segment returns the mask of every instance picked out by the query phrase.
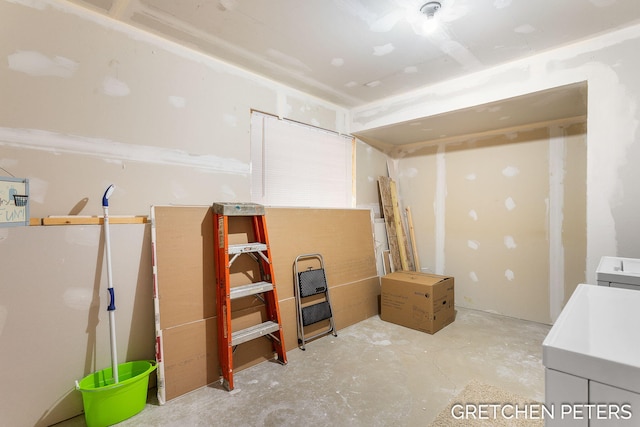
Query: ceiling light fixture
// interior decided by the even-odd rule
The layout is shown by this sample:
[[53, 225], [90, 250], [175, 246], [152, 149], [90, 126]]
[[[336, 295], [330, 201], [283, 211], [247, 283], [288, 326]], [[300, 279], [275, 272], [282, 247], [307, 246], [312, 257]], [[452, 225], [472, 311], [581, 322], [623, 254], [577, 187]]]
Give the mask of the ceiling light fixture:
[[428, 34], [433, 33], [437, 29], [438, 25], [438, 21], [435, 17], [436, 13], [440, 10], [442, 6], [440, 2], [435, 1], [431, 1], [426, 3], [421, 6], [420, 11], [422, 14], [426, 15], [427, 20], [423, 23], [422, 28], [423, 33]]
[[441, 8], [441, 3], [436, 1], [431, 1], [421, 6], [420, 11], [422, 13], [426, 15], [428, 20], [429, 19], [433, 19], [435, 17], [435, 13]]

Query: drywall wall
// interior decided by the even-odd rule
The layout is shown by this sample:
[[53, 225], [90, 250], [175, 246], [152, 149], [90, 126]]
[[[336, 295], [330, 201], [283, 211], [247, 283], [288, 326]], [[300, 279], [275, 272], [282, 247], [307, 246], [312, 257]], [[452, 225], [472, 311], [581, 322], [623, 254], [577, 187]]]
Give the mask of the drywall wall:
[[[550, 263], [558, 259], [563, 277], [554, 279], [563, 287], [557, 304], [562, 307], [577, 284], [584, 279], [586, 243], [585, 186], [586, 151], [584, 125], [572, 125], [561, 133], [566, 136], [560, 141], [551, 139], [549, 129], [531, 130], [454, 144], [424, 147], [395, 161], [400, 169], [399, 187], [422, 191], [404, 191], [404, 203], [412, 208], [415, 232], [424, 238], [418, 241], [423, 271], [445, 271], [456, 278], [458, 305], [546, 323], [551, 323]], [[559, 144], [563, 177], [561, 200], [551, 201], [551, 148]], [[560, 243], [550, 240], [549, 210], [559, 204], [567, 214], [556, 227], [561, 230]], [[561, 255], [552, 251], [556, 246], [565, 249]]]
[[[111, 365], [110, 350], [106, 265], [103, 229], [98, 225], [74, 225], [0, 228], [0, 257], [3, 266], [0, 295], [0, 426], [48, 426], [82, 412], [81, 392], [75, 390], [74, 381]], [[150, 224], [111, 224], [110, 229], [115, 310], [116, 338], [119, 362], [154, 359], [153, 313], [151, 279]]]
[[376, 218], [382, 218], [381, 207], [377, 180], [379, 176], [387, 176], [387, 156], [382, 155], [378, 150], [356, 139], [356, 149], [357, 169], [353, 172], [356, 179], [355, 186], [357, 197], [357, 207], [369, 209], [373, 212]]
[[[250, 200], [250, 113], [253, 109], [338, 132], [347, 132], [347, 110], [255, 75], [63, 1], [48, 0], [36, 1], [0, 1], [0, 14], [3, 18], [0, 57], [5, 65], [0, 68], [3, 101], [0, 106], [0, 166], [13, 175], [30, 179], [31, 215], [36, 217], [73, 214], [100, 215], [100, 198], [107, 185], [114, 183], [119, 190], [113, 195], [112, 215], [147, 215], [151, 204], [209, 204], [214, 200]], [[363, 204], [373, 204], [368, 195]]]
[[[636, 166], [640, 161], [640, 144], [638, 137], [640, 82], [636, 77], [640, 59], [635, 53], [640, 47], [640, 24], [623, 29], [480, 72], [377, 103], [354, 109], [352, 131], [373, 128], [496, 101], [578, 82], [586, 82], [588, 86], [588, 100], [586, 174], [586, 214], [587, 222], [585, 282], [595, 283], [595, 271], [601, 257], [605, 255], [640, 257], [640, 231], [635, 220], [640, 207], [637, 183], [640, 179], [640, 170]], [[419, 189], [400, 186], [399, 191], [404, 196]], [[562, 293], [556, 288], [550, 289], [550, 294], [554, 295]], [[549, 274], [561, 276], [562, 272], [554, 270]], [[429, 237], [418, 234], [418, 240]], [[444, 267], [448, 262], [444, 261], [438, 264]], [[444, 257], [441, 251], [435, 256]]]
[[[424, 252], [420, 251], [426, 272], [441, 269], [456, 278], [456, 305], [484, 310], [538, 322], [551, 323], [551, 313], [562, 308], [576, 285], [584, 280], [586, 241], [585, 181], [586, 153], [584, 125], [572, 125], [567, 130], [543, 128], [428, 148], [417, 151], [398, 160], [400, 188], [431, 188], [433, 192], [444, 193], [441, 197], [421, 191], [404, 193], [406, 205], [411, 203], [416, 231], [430, 236]], [[553, 300], [548, 283], [553, 280], [563, 292]], [[559, 223], [550, 222], [550, 212], [567, 212], [565, 216], [557, 214]], [[552, 277], [551, 266], [564, 273], [559, 277]], [[446, 189], [438, 188], [434, 183], [446, 181]], [[437, 260], [432, 256], [439, 252], [443, 260]], [[444, 236], [439, 242], [435, 235]]]
[[[148, 215], [151, 204], [190, 204], [209, 205], [216, 200], [250, 200], [250, 111], [254, 109], [339, 132], [346, 132], [348, 111], [339, 107], [93, 13], [65, 1], [4, 0], [0, 2], [1, 29], [0, 34], [0, 94], [0, 167], [13, 175], [30, 179], [30, 216], [68, 215], [102, 215], [101, 197], [109, 183], [117, 186], [110, 200], [110, 215]], [[93, 299], [101, 236], [99, 227], [61, 228], [37, 227], [0, 230], [1, 258], [6, 265], [0, 290], [0, 377], [1, 387], [0, 419], [12, 425], [49, 425], [79, 411], [81, 403], [70, 381], [108, 363], [106, 324]], [[132, 226], [145, 231], [118, 231], [114, 225], [113, 248], [126, 246], [113, 265], [118, 283], [141, 283], [135, 301], [151, 299], [150, 254], [147, 226]], [[120, 290], [118, 308], [124, 341], [122, 359], [153, 357], [153, 346], [130, 334], [147, 333], [132, 327], [128, 316], [147, 318], [146, 308], [126, 314], [129, 295]], [[376, 182], [360, 181], [356, 205], [371, 206], [377, 202]], [[385, 173], [383, 153], [371, 149], [364, 160], [375, 159], [382, 171], [368, 170], [373, 177]], [[96, 323], [95, 337], [86, 337], [89, 312]], [[96, 341], [95, 357], [87, 355], [90, 340]], [[347, 305], [344, 316], [354, 322]], [[73, 337], [68, 337], [66, 327], [73, 328]], [[153, 334], [153, 312], [148, 320]], [[9, 287], [5, 284], [18, 282], [21, 286]], [[24, 326], [16, 322], [22, 318], [28, 321]], [[58, 303], [62, 296], [72, 301]]]

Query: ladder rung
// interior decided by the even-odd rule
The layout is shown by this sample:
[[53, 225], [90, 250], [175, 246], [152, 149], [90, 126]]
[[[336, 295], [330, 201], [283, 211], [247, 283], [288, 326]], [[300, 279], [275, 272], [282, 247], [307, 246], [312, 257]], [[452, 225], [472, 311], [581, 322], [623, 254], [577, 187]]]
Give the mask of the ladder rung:
[[265, 281], [253, 283], [250, 284], [234, 287], [230, 289], [230, 297], [232, 300], [238, 298], [257, 294], [273, 290], [273, 284]]
[[252, 253], [259, 252], [267, 250], [267, 244], [258, 242], [256, 243], [249, 243], [241, 244], [229, 245], [228, 249], [228, 253], [231, 254]]
[[258, 324], [245, 329], [240, 330], [232, 333], [232, 345], [235, 346], [254, 339], [263, 336], [270, 334], [279, 330], [280, 328], [276, 322], [268, 321], [261, 324]]

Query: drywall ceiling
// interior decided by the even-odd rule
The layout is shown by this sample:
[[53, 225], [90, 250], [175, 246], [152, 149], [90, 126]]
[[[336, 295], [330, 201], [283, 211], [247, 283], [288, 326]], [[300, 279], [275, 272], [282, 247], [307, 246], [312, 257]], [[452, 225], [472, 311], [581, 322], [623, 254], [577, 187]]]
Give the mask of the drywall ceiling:
[[[478, 71], [602, 33], [640, 22], [640, 9], [636, 0], [441, 0], [442, 8], [435, 14], [440, 26], [428, 35], [422, 29], [427, 17], [419, 10], [426, 0], [90, 0], [70, 0], [76, 4], [160, 36], [346, 108], [353, 108], [466, 74]], [[405, 134], [408, 129], [397, 129], [398, 133]]]
[[587, 111], [587, 83], [582, 82], [481, 105], [382, 127], [361, 131], [355, 134], [358, 138], [379, 149], [390, 154], [410, 150], [412, 145], [418, 147], [443, 142], [456, 142], [463, 138], [481, 138], [498, 132], [502, 133], [529, 128], [545, 127], [556, 124], [564, 125], [586, 121]]
[[96, 0], [72, 0], [77, 4], [91, 8], [113, 18], [154, 33], [339, 105], [353, 107], [496, 65], [630, 24], [640, 19], [638, 0], [441, 0], [442, 8], [436, 15], [443, 25], [431, 35], [421, 35], [419, 28], [426, 16], [418, 11], [425, 0]]

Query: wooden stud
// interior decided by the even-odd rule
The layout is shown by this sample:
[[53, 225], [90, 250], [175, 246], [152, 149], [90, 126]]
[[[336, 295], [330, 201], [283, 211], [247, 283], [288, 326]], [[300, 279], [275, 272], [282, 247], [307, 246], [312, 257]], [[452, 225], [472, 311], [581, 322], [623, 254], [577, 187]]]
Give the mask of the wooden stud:
[[414, 227], [412, 217], [411, 210], [410, 206], [406, 208], [407, 219], [413, 254], [415, 272], [420, 272], [421, 271], [419, 258], [417, 248], [417, 243], [415, 237]]

